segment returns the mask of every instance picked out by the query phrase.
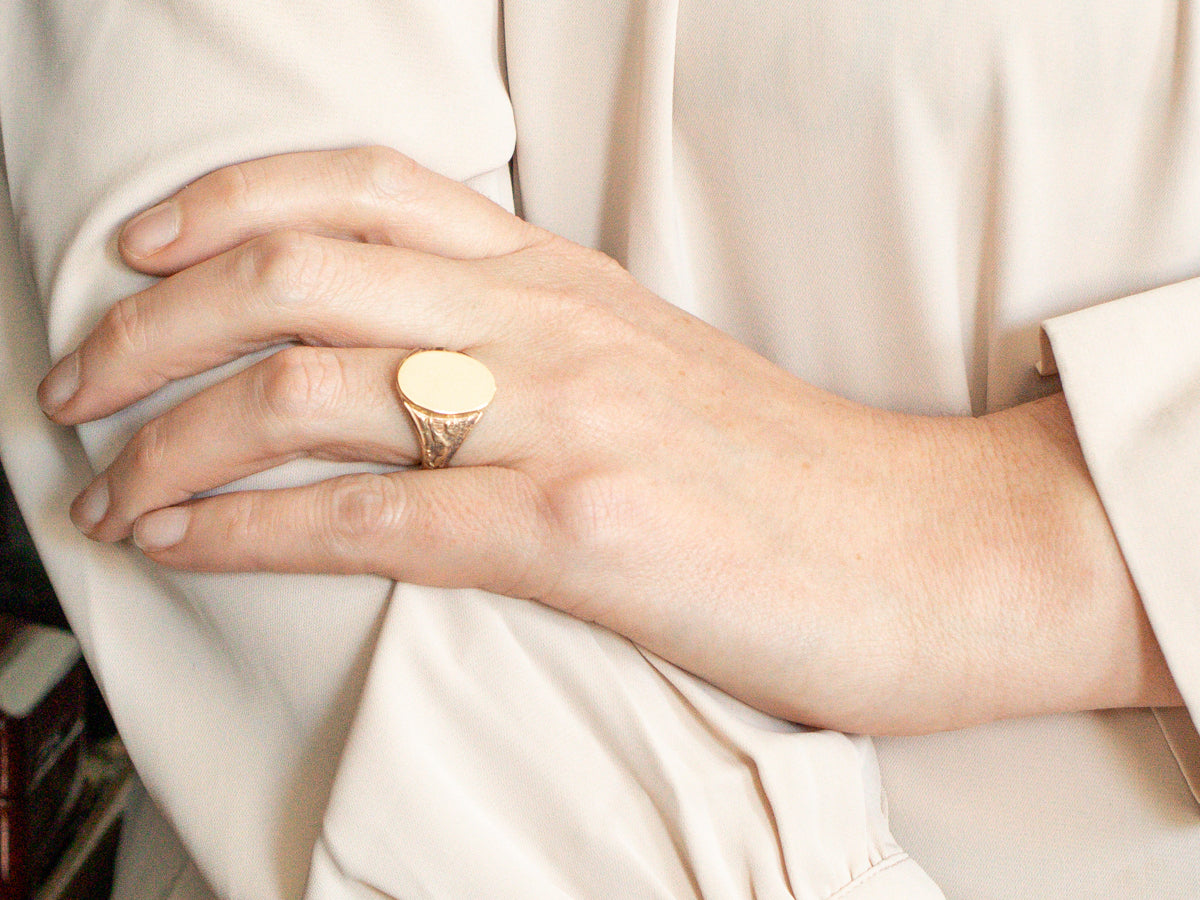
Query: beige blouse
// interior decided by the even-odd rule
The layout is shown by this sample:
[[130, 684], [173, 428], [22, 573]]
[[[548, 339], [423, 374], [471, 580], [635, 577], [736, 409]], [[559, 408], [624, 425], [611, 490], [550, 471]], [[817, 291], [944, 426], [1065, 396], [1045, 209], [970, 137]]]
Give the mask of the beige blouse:
[[[221, 897], [753, 896], [926, 898], [940, 895], [916, 860], [951, 897], [1192, 897], [1200, 872], [1200, 818], [1153, 716], [1143, 711], [1052, 717], [877, 744], [811, 731], [756, 713], [618, 638], [524, 602], [352, 578], [184, 575], [156, 570], [129, 548], [91, 545], [66, 522], [68, 499], [141, 422], [222, 373], [180, 384], [77, 435], [49, 426], [33, 405], [33, 385], [114, 300], [145, 283], [118, 263], [110, 244], [120, 222], [204, 172], [239, 159], [298, 149], [382, 142], [470, 184], [543, 226], [611, 253], [644, 283], [812, 382], [871, 404], [931, 414], [982, 414], [1058, 389], [1058, 379], [1037, 374], [1044, 324], [1092, 473], [1177, 682], [1193, 710], [1200, 701], [1200, 280], [1200, 90], [1193, 5], [1142, 0], [1036, 2], [764, 0], [750, 6], [699, 0], [507, 0], [389, 0], [123, 1], [11, 0], [0, 7], [0, 131], [13, 214], [0, 207], [0, 296], [5, 304], [0, 452], [54, 581], [146, 784], [204, 878]], [[190, 875], [125, 882], [122, 897], [182, 896], [203, 882]], [[1185, 712], [1163, 716], [1184, 771], [1197, 773], [1198, 741]], [[305, 462], [247, 481], [270, 486], [320, 478], [343, 468]]]

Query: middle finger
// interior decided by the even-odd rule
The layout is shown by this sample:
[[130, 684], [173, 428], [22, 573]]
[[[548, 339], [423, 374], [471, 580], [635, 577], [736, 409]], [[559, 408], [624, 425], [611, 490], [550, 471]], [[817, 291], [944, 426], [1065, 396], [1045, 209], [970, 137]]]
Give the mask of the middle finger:
[[496, 285], [486, 262], [453, 260], [400, 248], [352, 242], [300, 232], [279, 232], [253, 241], [183, 271], [116, 303], [76, 351], [58, 363], [44, 381], [39, 396], [48, 416], [62, 424], [76, 424], [104, 417], [152, 393], [169, 381], [194, 375], [262, 348], [289, 340], [317, 346], [365, 347], [474, 346], [497, 339], [513, 320], [519, 296]]

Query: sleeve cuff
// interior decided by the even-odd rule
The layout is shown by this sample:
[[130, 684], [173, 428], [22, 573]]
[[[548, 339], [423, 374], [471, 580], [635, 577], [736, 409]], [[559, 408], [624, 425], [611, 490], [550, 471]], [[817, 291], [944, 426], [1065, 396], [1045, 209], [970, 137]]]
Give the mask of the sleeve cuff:
[[1159, 720], [1192, 792], [1200, 802], [1200, 741], [1194, 723], [1200, 719], [1200, 281], [1198, 277], [1047, 320], [1042, 327], [1046, 339], [1039, 371], [1059, 373], [1084, 456], [1158, 640], [1189, 711], [1158, 711]]

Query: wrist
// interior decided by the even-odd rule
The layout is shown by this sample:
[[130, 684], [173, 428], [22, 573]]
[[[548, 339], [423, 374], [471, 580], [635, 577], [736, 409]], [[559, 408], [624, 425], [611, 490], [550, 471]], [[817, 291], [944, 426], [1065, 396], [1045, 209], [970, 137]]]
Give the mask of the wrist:
[[1027, 685], [1030, 700], [1045, 707], [1045, 712], [1180, 703], [1179, 697], [1085, 463], [1064, 396], [1059, 394], [981, 419], [1000, 474], [994, 483], [1006, 496], [1014, 581], [1030, 599], [1030, 644], [1039, 658], [1027, 661], [1046, 676], [1042, 687]]

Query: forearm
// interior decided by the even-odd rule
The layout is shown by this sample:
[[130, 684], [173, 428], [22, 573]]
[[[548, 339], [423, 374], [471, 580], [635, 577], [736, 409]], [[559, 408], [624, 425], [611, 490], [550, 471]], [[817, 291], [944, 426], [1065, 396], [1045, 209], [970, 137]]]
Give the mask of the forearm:
[[1024, 595], [1037, 616], [1017, 623], [1025, 631], [1026, 646], [1042, 655], [1047, 677], [1028, 679], [1025, 689], [1049, 710], [1178, 704], [1180, 700], [1087, 468], [1063, 394], [1058, 394], [985, 417], [1004, 479], [995, 485], [998, 503], [1007, 498], [1011, 536], [1014, 602]]
[[[821, 517], [809, 505], [793, 543], [794, 569], [789, 591], [796, 641], [789, 674], [748, 697], [773, 711], [812, 724], [877, 733], [925, 732], [1026, 715], [1114, 707], [1174, 704], [1180, 700], [1087, 469], [1064, 397], [1059, 394], [980, 418], [907, 416], [848, 405], [813, 428], [830, 435], [829, 450], [786, 468], [821, 486], [812, 493], [834, 498], [832, 511]], [[841, 671], [851, 688], [832, 703], [812, 671]], [[846, 661], [845, 647], [856, 647], [856, 657]]]

